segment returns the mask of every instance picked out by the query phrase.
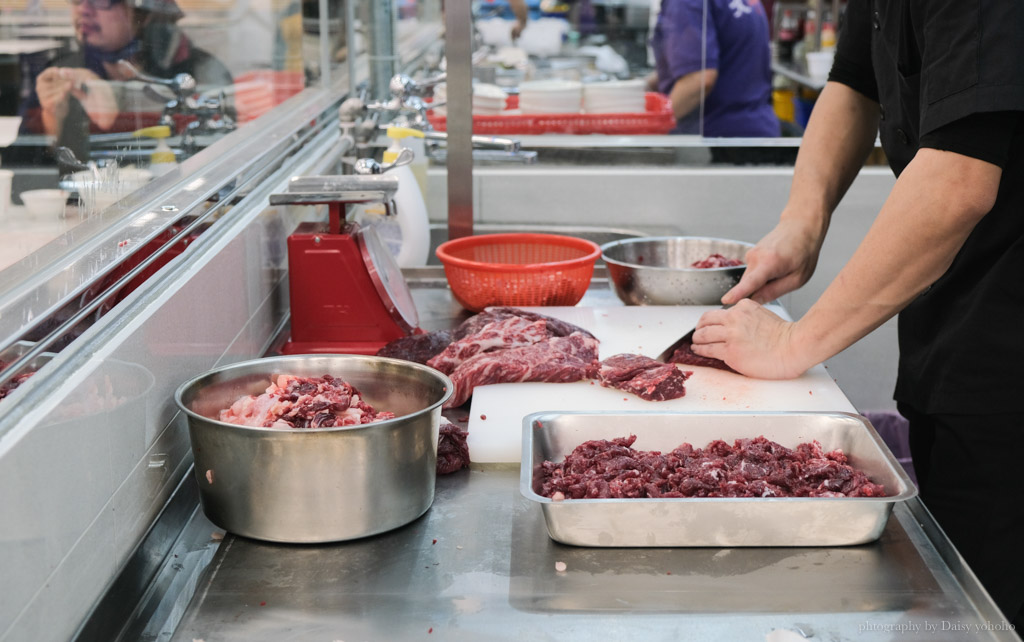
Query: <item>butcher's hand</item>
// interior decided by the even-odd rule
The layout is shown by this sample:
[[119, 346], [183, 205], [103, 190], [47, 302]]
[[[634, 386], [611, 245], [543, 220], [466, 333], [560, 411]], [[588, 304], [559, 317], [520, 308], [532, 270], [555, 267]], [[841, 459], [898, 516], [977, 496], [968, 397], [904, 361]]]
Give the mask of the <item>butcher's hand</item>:
[[824, 236], [823, 226], [802, 219], [788, 218], [784, 215], [775, 228], [748, 251], [745, 258], [746, 268], [740, 282], [725, 294], [720, 301], [728, 306], [746, 298], [762, 303], [767, 303], [804, 285], [814, 273]]
[[693, 337], [692, 350], [699, 355], [722, 360], [739, 373], [755, 378], [768, 379], [791, 379], [799, 376], [814, 364], [808, 362], [796, 335], [796, 323], [786, 321], [759, 304], [749, 299], [745, 299], [728, 309], [723, 309], [706, 312], [699, 321]]

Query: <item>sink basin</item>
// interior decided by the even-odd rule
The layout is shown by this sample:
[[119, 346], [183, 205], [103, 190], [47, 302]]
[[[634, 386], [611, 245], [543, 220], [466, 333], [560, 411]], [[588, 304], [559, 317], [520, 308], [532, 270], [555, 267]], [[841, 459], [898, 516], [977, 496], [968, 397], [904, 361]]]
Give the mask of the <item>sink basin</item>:
[[[541, 233], [567, 235], [589, 240], [599, 245], [620, 240], [662, 234], [677, 234], [679, 230], [663, 228], [655, 231], [647, 229], [642, 230], [621, 228], [577, 225], [513, 224], [485, 223], [476, 223], [473, 228], [474, 234], [507, 233]], [[428, 257], [428, 265], [441, 265], [437, 258], [435, 251], [440, 244], [448, 240], [448, 230], [445, 224], [432, 224], [430, 228], [430, 237], [431, 245]]]

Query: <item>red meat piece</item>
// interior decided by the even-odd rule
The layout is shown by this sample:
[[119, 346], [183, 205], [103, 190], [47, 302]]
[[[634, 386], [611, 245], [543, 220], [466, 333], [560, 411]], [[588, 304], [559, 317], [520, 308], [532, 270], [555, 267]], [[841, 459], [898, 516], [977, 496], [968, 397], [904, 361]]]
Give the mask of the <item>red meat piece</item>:
[[632, 354], [620, 354], [601, 361], [598, 377], [602, 386], [623, 390], [649, 401], [661, 401], [680, 398], [686, 394], [684, 383], [693, 372], [679, 370], [674, 364], [666, 364], [642, 355]]
[[468, 434], [449, 422], [442, 420], [443, 422], [440, 428], [437, 455], [436, 473], [440, 475], [449, 474], [464, 468], [468, 468], [470, 464], [470, 458], [467, 440]]
[[694, 268], [703, 269], [740, 266], [744, 264], [743, 260], [728, 258], [718, 253], [713, 253], [706, 258], [695, 262], [690, 266]]
[[316, 378], [306, 378], [280, 374], [266, 390], [264, 394], [243, 396], [236, 400], [230, 408], [221, 411], [219, 419], [229, 423], [251, 426], [286, 428], [316, 428], [364, 424], [394, 418], [394, 412], [378, 411], [363, 401], [358, 390], [346, 382], [328, 375]]
[[580, 445], [560, 463], [544, 461], [539, 468], [538, 479], [542, 495], [549, 497], [559, 493], [567, 499], [595, 498], [656, 497], [876, 497], [886, 495], [883, 487], [870, 481], [867, 475], [849, 465], [845, 454], [838, 450], [825, 453], [817, 441], [800, 444], [796, 449], [788, 449], [761, 436], [754, 439], [738, 439], [731, 445], [717, 439], [701, 450], [685, 443], [666, 455], [656, 451], [639, 451], [632, 448], [636, 436], [624, 438], [588, 441]]
[[667, 363], [671, 363], [683, 365], [711, 367], [736, 373], [737, 372], [721, 360], [702, 356], [695, 353], [692, 349], [692, 340], [683, 342], [681, 346], [675, 350], [671, 356], [667, 359]]

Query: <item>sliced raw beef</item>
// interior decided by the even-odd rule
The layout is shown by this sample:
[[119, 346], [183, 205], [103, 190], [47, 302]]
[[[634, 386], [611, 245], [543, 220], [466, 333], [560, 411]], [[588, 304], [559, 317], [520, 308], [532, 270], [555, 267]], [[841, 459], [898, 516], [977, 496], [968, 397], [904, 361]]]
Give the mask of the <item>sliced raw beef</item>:
[[545, 460], [537, 473], [542, 495], [555, 499], [704, 497], [885, 497], [885, 488], [870, 481], [866, 474], [852, 467], [841, 449], [825, 453], [818, 441], [802, 443], [792, 450], [760, 436], [754, 439], [736, 439], [732, 446], [720, 440], [713, 441], [702, 450], [685, 443], [669, 453], [634, 450], [635, 434], [625, 438], [587, 441], [579, 446], [559, 464]]
[[377, 352], [376, 356], [396, 358], [419, 363], [425, 365], [430, 359], [443, 351], [452, 342], [452, 332], [448, 330], [441, 330], [432, 332], [407, 336], [391, 341]]
[[279, 374], [263, 394], [243, 396], [234, 402], [230, 408], [221, 411], [219, 419], [225, 422], [248, 426], [284, 428], [316, 428], [357, 425], [394, 418], [394, 413], [385, 411], [379, 412], [362, 400], [359, 391], [346, 382], [328, 375], [317, 378], [307, 378]]
[[673, 364], [665, 364], [646, 356], [635, 354], [619, 354], [604, 360], [600, 364], [598, 377], [602, 386], [618, 389], [638, 396], [649, 401], [662, 401], [685, 397], [685, 382], [692, 372], [682, 371]]
[[532, 321], [524, 318], [512, 316], [486, 324], [476, 332], [450, 344], [439, 354], [429, 360], [428, 365], [446, 374], [451, 374], [462, 363], [476, 354], [531, 345], [545, 341], [553, 335], [549, 332], [546, 320]]
[[440, 475], [449, 474], [464, 468], [468, 468], [470, 464], [470, 458], [467, 440], [468, 433], [459, 429], [458, 427], [442, 418], [442, 424], [439, 433], [437, 456], [436, 473]]
[[566, 383], [595, 377], [599, 368], [598, 361], [598, 341], [591, 336], [580, 333], [574, 333], [566, 337], [553, 337], [544, 342], [513, 348], [479, 353], [460, 364], [450, 376], [455, 388], [454, 394], [445, 405], [446, 408], [458, 407], [468, 400], [476, 386], [500, 383], [533, 382]]
[[692, 341], [686, 341], [667, 359], [667, 363], [695, 366], [702, 366], [715, 368], [735, 373], [736, 371], [721, 360], [696, 354], [692, 349]]
[[713, 253], [705, 259], [699, 260], [693, 263], [691, 267], [700, 269], [704, 269], [739, 266], [744, 264], [744, 260], [735, 259], [731, 259], [717, 253]]

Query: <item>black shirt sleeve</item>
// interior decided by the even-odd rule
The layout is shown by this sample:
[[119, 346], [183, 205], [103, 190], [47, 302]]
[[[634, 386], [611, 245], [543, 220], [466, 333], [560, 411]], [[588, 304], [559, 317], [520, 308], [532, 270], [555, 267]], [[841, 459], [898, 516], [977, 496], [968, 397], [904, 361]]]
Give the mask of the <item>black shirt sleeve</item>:
[[1024, 112], [1003, 111], [978, 113], [973, 114], [947, 124], [923, 135], [920, 140], [920, 147], [949, 151], [988, 162], [1004, 169], [1009, 159], [1010, 151], [1014, 131], [1024, 118]]
[[871, 57], [871, 0], [850, 0], [847, 6], [844, 22], [840, 30], [833, 65], [828, 80], [844, 84], [874, 101], [878, 102], [878, 90]]
[[911, 0], [911, 19], [920, 53], [920, 70], [921, 111], [920, 132], [924, 134], [977, 112], [1014, 111], [1024, 110], [1024, 56], [1020, 55], [1024, 38], [1024, 3], [1017, 0], [993, 0], [986, 2], [958, 0]]

